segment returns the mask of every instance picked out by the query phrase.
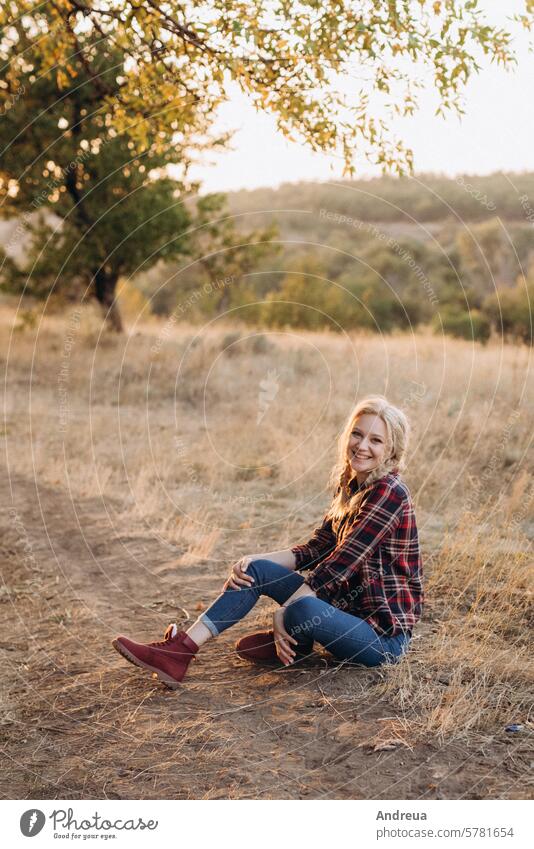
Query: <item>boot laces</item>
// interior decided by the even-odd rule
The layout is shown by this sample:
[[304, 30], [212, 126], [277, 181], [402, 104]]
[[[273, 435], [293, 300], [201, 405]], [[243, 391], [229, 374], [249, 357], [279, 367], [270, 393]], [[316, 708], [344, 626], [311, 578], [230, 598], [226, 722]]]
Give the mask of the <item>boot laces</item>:
[[178, 632], [177, 627], [175, 623], [171, 623], [167, 628], [164, 634], [164, 639], [159, 641], [151, 642], [153, 643], [148, 644], [153, 647], [166, 646], [173, 638], [177, 636]]

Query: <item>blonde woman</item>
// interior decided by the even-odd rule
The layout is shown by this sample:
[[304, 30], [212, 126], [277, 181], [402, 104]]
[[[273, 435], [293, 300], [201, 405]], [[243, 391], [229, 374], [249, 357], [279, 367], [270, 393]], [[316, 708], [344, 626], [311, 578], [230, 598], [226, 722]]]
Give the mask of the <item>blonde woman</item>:
[[333, 500], [322, 522], [308, 542], [285, 550], [245, 556], [234, 564], [218, 598], [186, 631], [179, 631], [175, 624], [169, 625], [163, 640], [142, 645], [120, 635], [112, 644], [129, 662], [155, 673], [166, 686], [176, 690], [201, 646], [244, 618], [263, 595], [280, 604], [273, 616], [272, 630], [251, 634], [241, 639], [236, 646], [239, 656], [255, 662], [290, 665], [309, 655], [316, 640], [337, 658], [371, 666], [398, 661], [407, 649], [415, 624], [421, 616], [423, 600], [422, 565], [415, 516], [409, 489], [399, 475], [404, 466], [410, 428], [404, 413], [381, 396], [371, 396], [357, 403], [339, 439], [337, 462], [332, 472]]

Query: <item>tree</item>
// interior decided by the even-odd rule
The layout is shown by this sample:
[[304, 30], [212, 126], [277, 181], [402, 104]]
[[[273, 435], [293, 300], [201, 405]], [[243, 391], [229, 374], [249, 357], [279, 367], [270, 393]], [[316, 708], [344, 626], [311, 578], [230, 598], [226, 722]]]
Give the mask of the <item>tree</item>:
[[246, 276], [254, 270], [263, 258], [274, 256], [281, 248], [273, 241], [278, 234], [278, 227], [273, 223], [262, 229], [251, 231], [237, 230], [235, 219], [226, 212], [226, 196], [220, 192], [199, 198], [197, 206], [198, 215], [196, 225], [198, 229], [195, 244], [197, 255], [197, 264], [209, 281], [224, 277], [231, 279], [233, 284], [221, 288], [211, 300], [213, 306], [212, 313], [221, 314], [231, 306], [243, 303], [255, 288], [247, 285]]
[[526, 278], [520, 277], [512, 289], [500, 289], [485, 299], [483, 306], [483, 312], [487, 320], [492, 324], [496, 331], [507, 339], [514, 341], [519, 340], [527, 344], [532, 345], [534, 338], [533, 318], [534, 294], [534, 265]]
[[479, 310], [473, 309], [468, 311], [461, 311], [450, 306], [446, 306], [433, 319], [433, 328], [436, 333], [443, 332], [454, 337], [486, 343], [489, 338], [491, 333], [491, 327], [490, 322], [486, 315]]
[[[28, 66], [23, 78], [26, 95], [7, 111], [0, 123], [0, 144], [4, 149], [2, 168], [4, 174], [17, 175], [15, 191], [9, 197], [8, 209], [22, 212], [30, 244], [24, 274], [4, 275], [4, 286], [39, 296], [53, 292], [93, 294], [103, 307], [113, 329], [122, 330], [122, 323], [115, 297], [118, 277], [128, 276], [162, 258], [175, 256], [192, 249], [185, 235], [193, 215], [184, 203], [188, 187], [185, 181], [172, 176], [165, 167], [170, 163], [179, 164], [180, 152], [168, 141], [166, 147], [149, 137], [142, 153], [137, 153], [127, 134], [118, 134], [110, 124], [102, 99], [88, 84], [88, 72], [80, 58], [75, 61], [76, 72], [60, 89], [55, 74], [41, 73], [36, 65]], [[101, 58], [104, 77], [118, 56], [106, 50]]]
[[459, 232], [456, 246], [463, 277], [471, 291], [475, 306], [480, 307], [485, 296], [497, 287], [512, 286], [519, 270], [517, 253], [507, 230], [497, 218], [494, 218]]
[[[284, 135], [301, 140], [315, 150], [332, 151], [342, 156], [347, 174], [355, 173], [355, 152], [399, 174], [411, 168], [411, 152], [392, 134], [386, 119], [378, 119], [381, 98], [391, 114], [409, 115], [415, 110], [423, 73], [431, 73], [438, 96], [438, 111], [461, 110], [461, 88], [479, 67], [478, 58], [483, 52], [504, 65], [513, 62], [512, 33], [488, 23], [473, 0], [406, 1], [365, 0], [356, 7], [347, 0], [271, 0], [243, 0], [239, 4], [218, 0], [201, 3], [115, 0], [111, 3], [95, 0], [9, 0], [0, 11], [0, 58], [4, 67], [0, 79], [0, 149], [0, 203], [3, 216], [27, 214], [35, 207], [52, 209], [63, 221], [55, 255], [41, 250], [47, 221], [34, 230], [34, 257], [43, 279], [58, 272], [57, 259], [68, 263], [70, 278], [89, 273], [94, 292], [120, 328], [113, 297], [118, 273], [129, 273], [135, 261], [156, 259], [186, 249], [186, 240], [167, 236], [184, 234], [188, 221], [182, 201], [199, 187], [188, 181], [189, 166], [201, 152], [228, 141], [228, 135], [214, 136], [212, 129], [217, 107], [228, 97], [230, 81], [237, 84], [258, 108], [273, 112]], [[342, 74], [353, 71], [353, 60], [367, 80], [353, 96], [343, 93]], [[531, 2], [520, 24], [531, 26]], [[170, 164], [179, 166], [179, 178], [169, 175]]]
[[276, 327], [297, 327], [312, 330], [318, 330], [332, 325], [328, 301], [328, 282], [320, 279], [309, 278], [304, 275], [291, 273], [285, 278], [280, 292], [269, 292], [261, 311], [261, 319], [267, 326]]
[[[164, 143], [172, 131], [187, 134], [204, 131], [217, 106], [228, 97], [229, 82], [234, 81], [258, 108], [273, 112], [284, 135], [298, 138], [317, 150], [333, 151], [344, 157], [347, 173], [354, 173], [354, 153], [365, 154], [386, 168], [403, 170], [411, 166], [411, 153], [393, 135], [386, 118], [378, 118], [383, 104], [390, 114], [411, 115], [417, 107], [417, 91], [432, 77], [438, 98], [437, 112], [462, 109], [461, 91], [472, 74], [480, 70], [478, 59], [483, 54], [504, 65], [513, 62], [512, 33], [487, 21], [475, 0], [364, 0], [356, 5], [348, 0], [240, 0], [210, 0], [206, 2], [113, 0], [112, 4], [96, 0], [7, 0], [0, 14], [0, 52], [9, 65], [4, 74], [3, 104], [25, 97], [27, 68], [54, 76], [60, 91], [78, 77], [80, 61], [84, 66], [91, 94], [105, 99], [110, 122], [118, 132], [125, 131], [142, 147], [153, 135]], [[342, 74], [354, 74], [356, 64], [360, 87], [350, 95], [343, 91]], [[525, 14], [515, 21], [518, 26], [531, 27], [534, 16], [531, 0], [526, 0]], [[98, 54], [107, 49], [117, 57], [116, 65], [103, 72]]]
[[[23, 177], [17, 181], [17, 191], [9, 205], [25, 211], [23, 217], [30, 243], [26, 265], [15, 274], [13, 261], [5, 268], [2, 287], [43, 297], [52, 291], [82, 297], [89, 293], [99, 300], [112, 327], [120, 332], [123, 325], [115, 297], [118, 279], [145, 271], [157, 262], [197, 252], [200, 262], [215, 271], [218, 250], [219, 268], [227, 267], [227, 274], [248, 270], [255, 258], [269, 249], [268, 243], [276, 231], [273, 227], [242, 236], [243, 245], [232, 252], [231, 247], [238, 239], [232, 221], [226, 213], [224, 195], [210, 195], [193, 200], [194, 184], [169, 172], [169, 163], [187, 172], [187, 149], [169, 139], [165, 146], [151, 135], [142, 153], [136, 153], [135, 144], [126, 133], [118, 134], [110, 124], [101, 99], [88, 84], [87, 69], [79, 61], [75, 78], [59, 92], [54, 75], [38, 75], [34, 81], [26, 80], [27, 96], [8, 111], [0, 125], [0, 143], [5, 146], [4, 169], [13, 174], [24, 162]], [[102, 61], [103, 72], [118, 59], [106, 49]], [[30, 132], [26, 132], [28, 110], [34, 116]], [[254, 250], [247, 247], [252, 240], [257, 243]], [[233, 254], [231, 263], [223, 249]], [[28, 210], [40, 211], [35, 217]], [[27, 69], [28, 78], [35, 71]]]
[[[31, 244], [25, 269], [24, 292], [43, 297], [50, 292], [69, 294], [74, 291], [81, 297], [93, 294], [102, 306], [111, 326], [118, 331], [122, 331], [122, 322], [115, 296], [118, 278], [130, 276], [160, 259], [186, 253], [192, 249], [185, 235], [192, 218], [180, 197], [183, 185], [169, 177], [148, 181], [139, 160], [133, 161], [124, 136], [111, 140], [98, 154], [85, 160], [83, 167], [77, 166], [77, 178], [67, 174], [59, 189], [59, 199], [54, 205], [64, 216], [60, 222], [41, 217], [30, 226]], [[88, 181], [77, 182], [82, 175], [88, 175]]]

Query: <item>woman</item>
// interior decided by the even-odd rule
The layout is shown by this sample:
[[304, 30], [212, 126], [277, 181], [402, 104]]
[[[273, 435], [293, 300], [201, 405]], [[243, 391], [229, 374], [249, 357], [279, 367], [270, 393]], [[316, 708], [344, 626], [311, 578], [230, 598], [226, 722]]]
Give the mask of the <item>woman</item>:
[[285, 550], [246, 556], [234, 564], [220, 595], [187, 631], [179, 631], [175, 624], [169, 625], [163, 640], [147, 644], [136, 643], [121, 635], [112, 644], [129, 661], [154, 673], [172, 690], [178, 687], [199, 647], [242, 619], [264, 594], [281, 605], [274, 613], [272, 630], [243, 637], [236, 645], [239, 656], [258, 662], [275, 662], [289, 665], [311, 653], [315, 640], [339, 659], [375, 666], [398, 661], [407, 649], [415, 623], [419, 620], [423, 604], [422, 567], [415, 517], [410, 493], [398, 474], [403, 469], [410, 427], [404, 413], [381, 396], [370, 396], [356, 405], [338, 441], [338, 460], [332, 472], [331, 484], [336, 487], [330, 509], [308, 542]]

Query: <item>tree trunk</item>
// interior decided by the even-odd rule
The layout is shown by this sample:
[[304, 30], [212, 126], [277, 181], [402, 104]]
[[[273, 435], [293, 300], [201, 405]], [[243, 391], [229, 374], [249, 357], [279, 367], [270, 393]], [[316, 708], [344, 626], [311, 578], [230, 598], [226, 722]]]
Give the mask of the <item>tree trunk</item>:
[[104, 312], [105, 318], [110, 327], [117, 333], [122, 333], [124, 329], [118, 303], [115, 296], [116, 285], [118, 280], [118, 274], [112, 272], [104, 268], [100, 268], [94, 275], [95, 295], [101, 305]]

